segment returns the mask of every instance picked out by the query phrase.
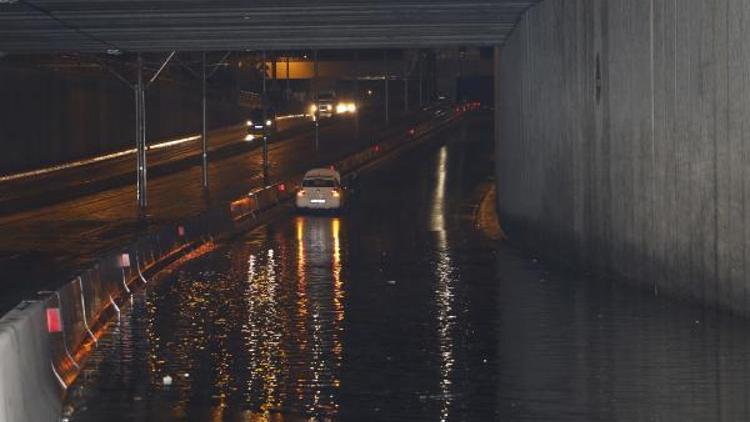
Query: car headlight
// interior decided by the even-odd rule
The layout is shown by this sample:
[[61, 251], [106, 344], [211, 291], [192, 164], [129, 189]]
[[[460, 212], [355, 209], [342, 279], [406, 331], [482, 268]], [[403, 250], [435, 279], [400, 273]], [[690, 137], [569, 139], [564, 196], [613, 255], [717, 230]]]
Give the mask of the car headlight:
[[313, 114], [317, 111], [318, 107], [314, 104], [310, 106], [310, 113]]
[[336, 112], [337, 114], [346, 113], [347, 111], [347, 104], [343, 103], [339, 103], [336, 107]]
[[354, 103], [351, 103], [347, 104], [347, 111], [351, 113], [357, 112], [356, 111], [356, 106]]
[[273, 122], [271, 121], [273, 120], [268, 119], [270, 120], [266, 120], [266, 126], [271, 126]]
[[253, 124], [252, 120], [247, 120], [246, 123], [246, 125], [250, 127], [251, 126], [253, 126]]

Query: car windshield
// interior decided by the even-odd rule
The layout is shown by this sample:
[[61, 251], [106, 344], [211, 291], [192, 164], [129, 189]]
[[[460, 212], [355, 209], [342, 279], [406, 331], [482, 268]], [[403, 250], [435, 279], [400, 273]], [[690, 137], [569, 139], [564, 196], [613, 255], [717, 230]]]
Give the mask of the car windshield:
[[255, 124], [262, 124], [263, 122], [263, 110], [258, 108], [251, 110], [250, 116], [251, 120], [258, 123]]
[[303, 179], [303, 187], [336, 187], [335, 179], [325, 178], [313, 178], [309, 179]]

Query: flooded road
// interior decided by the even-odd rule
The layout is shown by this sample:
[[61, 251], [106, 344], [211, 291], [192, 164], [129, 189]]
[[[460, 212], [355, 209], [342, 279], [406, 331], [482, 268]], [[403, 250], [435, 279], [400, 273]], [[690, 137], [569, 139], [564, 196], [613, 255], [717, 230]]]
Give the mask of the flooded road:
[[673, 304], [599, 280], [590, 280], [561, 273], [506, 246], [491, 242], [473, 229], [470, 206], [478, 185], [492, 172], [492, 130], [477, 119], [461, 129], [444, 135], [443, 144], [420, 148], [397, 162], [363, 176], [359, 193], [348, 213], [338, 217], [286, 216], [212, 250], [170, 273], [159, 285], [133, 298], [131, 308], [111, 335], [103, 339], [70, 393], [68, 404], [74, 421], [259, 421], [336, 420], [355, 421], [400, 420], [449, 421], [526, 420], [549, 421], [615, 420], [671, 421], [744, 420], [748, 418], [748, 326], [744, 321], [706, 315], [699, 309]]

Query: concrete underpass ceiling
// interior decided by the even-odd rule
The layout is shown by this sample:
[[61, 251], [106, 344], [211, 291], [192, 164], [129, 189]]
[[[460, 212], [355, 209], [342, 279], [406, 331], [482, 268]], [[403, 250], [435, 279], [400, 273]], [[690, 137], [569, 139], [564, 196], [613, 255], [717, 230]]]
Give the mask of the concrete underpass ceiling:
[[323, 48], [416, 47], [487, 45], [502, 44], [523, 12], [538, 0], [310, 0], [159, 0], [0, 0], [0, 51], [14, 53], [84, 52], [194, 51]]

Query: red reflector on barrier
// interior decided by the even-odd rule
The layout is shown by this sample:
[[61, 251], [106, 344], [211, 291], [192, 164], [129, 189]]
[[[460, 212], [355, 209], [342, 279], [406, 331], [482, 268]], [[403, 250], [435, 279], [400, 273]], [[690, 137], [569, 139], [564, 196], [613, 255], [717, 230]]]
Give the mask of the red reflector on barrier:
[[123, 268], [130, 267], [130, 259], [129, 254], [121, 254], [118, 258], [118, 264], [120, 268]]
[[285, 185], [285, 183], [284, 185], [283, 183], [278, 185], [278, 190], [282, 192], [284, 192], [286, 190]]
[[62, 331], [61, 316], [59, 308], [49, 308], [46, 310], [47, 316], [47, 325], [49, 333], [58, 333]]
[[177, 231], [178, 236], [181, 236], [179, 237], [185, 236], [185, 228], [182, 226], [178, 226]]
[[381, 151], [380, 150], [380, 146], [378, 145], [377, 145], [374, 147], [374, 151], [377, 152]]
[[414, 136], [416, 132], [414, 128], [410, 128], [412, 129], [409, 129], [409, 134], [413, 136], [413, 134]]

